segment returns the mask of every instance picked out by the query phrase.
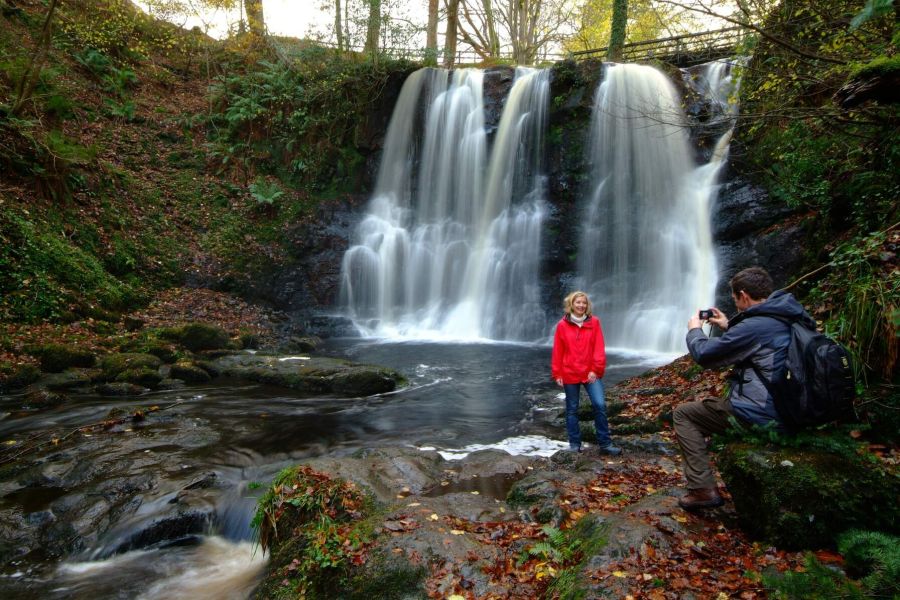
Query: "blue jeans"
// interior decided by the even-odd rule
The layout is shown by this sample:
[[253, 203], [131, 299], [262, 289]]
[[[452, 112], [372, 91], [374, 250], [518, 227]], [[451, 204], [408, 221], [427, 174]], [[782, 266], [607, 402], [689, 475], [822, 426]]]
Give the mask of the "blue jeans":
[[584, 386], [589, 396], [593, 412], [598, 446], [604, 448], [612, 444], [606, 413], [604, 388], [601, 380], [597, 379], [593, 383], [563, 384], [566, 398], [566, 426], [570, 447], [581, 449], [581, 436], [579, 422], [577, 414], [580, 398], [580, 386]]

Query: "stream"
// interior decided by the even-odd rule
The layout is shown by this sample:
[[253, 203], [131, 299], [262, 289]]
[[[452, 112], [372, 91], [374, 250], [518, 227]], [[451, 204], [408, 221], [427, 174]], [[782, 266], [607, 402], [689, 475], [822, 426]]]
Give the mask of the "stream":
[[[128, 496], [123, 508], [114, 511], [92, 540], [86, 535], [84, 548], [62, 561], [34, 552], [0, 571], [0, 597], [21, 599], [74, 598], [248, 598], [264, 568], [265, 559], [252, 540], [251, 522], [259, 489], [281, 469], [321, 455], [347, 456], [361, 448], [404, 445], [435, 449], [449, 459], [483, 447], [503, 448], [512, 453], [549, 454], [564, 446], [564, 427], [556, 420], [563, 403], [549, 376], [550, 347], [530, 344], [406, 342], [342, 339], [326, 341], [319, 353], [398, 369], [409, 379], [409, 385], [393, 393], [360, 399], [302, 398], [285, 395], [284, 389], [219, 380], [212, 385], [156, 393], [124, 400], [81, 395], [54, 409], [23, 413], [18, 397], [0, 397], [0, 441], [16, 439], [50, 428], [66, 431], [104, 420], [112, 407], [165, 406], [164, 417], [147, 427], [125, 427], [74, 441], [75, 447], [49, 463], [69, 461], [68, 471], [82, 474], [76, 481], [70, 474], [52, 479], [52, 466], [43, 465], [41, 477], [29, 479], [29, 474], [0, 480], [0, 512], [14, 514], [28, 522], [49, 517], [77, 499]], [[134, 541], [189, 490], [194, 504], [214, 515], [204, 533], [146, 546]], [[668, 356], [608, 351], [607, 387], [673, 358]]]

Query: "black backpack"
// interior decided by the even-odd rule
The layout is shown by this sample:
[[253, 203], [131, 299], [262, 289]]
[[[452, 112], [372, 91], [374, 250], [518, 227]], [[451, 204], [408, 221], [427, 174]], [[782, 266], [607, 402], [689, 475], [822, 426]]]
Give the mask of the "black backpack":
[[791, 338], [782, 372], [769, 382], [754, 368], [772, 397], [778, 414], [789, 429], [820, 425], [852, 416], [853, 412], [853, 401], [856, 391], [851, 359], [848, 351], [843, 346], [800, 321], [770, 314], [759, 313], [789, 324], [791, 328]]

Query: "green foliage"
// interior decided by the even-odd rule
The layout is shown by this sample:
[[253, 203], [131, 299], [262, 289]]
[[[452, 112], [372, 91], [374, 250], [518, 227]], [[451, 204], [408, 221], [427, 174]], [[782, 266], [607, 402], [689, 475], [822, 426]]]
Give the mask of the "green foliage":
[[293, 185], [321, 190], [348, 183], [349, 176], [362, 162], [356, 147], [357, 130], [364, 121], [372, 103], [376, 101], [392, 70], [397, 70], [399, 65], [361, 61], [336, 55], [322, 48], [302, 48], [291, 61], [262, 61], [252, 71], [220, 77], [211, 90], [219, 110], [212, 120], [218, 133], [213, 153], [225, 167], [234, 168], [248, 179], [261, 170]]
[[900, 56], [880, 56], [871, 61], [854, 68], [850, 75], [851, 78], [865, 78], [879, 76], [884, 76], [894, 74], [900, 69]]
[[277, 183], [267, 181], [261, 178], [256, 178], [258, 179], [249, 186], [250, 193], [260, 206], [272, 206], [277, 199], [285, 194], [280, 188]]
[[844, 555], [846, 568], [851, 575], [864, 577], [861, 582], [870, 597], [883, 598], [900, 598], [900, 537], [879, 532], [853, 530], [846, 533], [838, 539], [838, 549]]
[[838, 549], [844, 557], [846, 570], [850, 576], [862, 578], [857, 581], [851, 580], [840, 571], [825, 566], [811, 553], [805, 557], [805, 572], [788, 572], [779, 575], [769, 574], [763, 576], [763, 581], [775, 599], [806, 600], [845, 599], [850, 600], [875, 598], [894, 599], [900, 597], [900, 537], [878, 532], [853, 530], [841, 535], [838, 540]]
[[850, 32], [847, 23], [859, 9], [858, 3], [844, 0], [830, 2], [826, 11], [810, 0], [779, 4], [764, 24], [768, 35], [791, 41], [789, 47], [761, 38], [753, 60], [746, 70], [741, 90], [742, 112], [750, 123], [741, 131], [747, 152], [746, 164], [751, 174], [784, 203], [820, 213], [819, 228], [841, 231], [855, 225], [866, 232], [878, 229], [897, 215], [896, 197], [900, 194], [900, 171], [895, 168], [900, 155], [900, 141], [895, 134], [898, 105], [869, 102], [847, 110], [834, 104], [835, 93], [853, 76], [855, 66], [894, 54], [891, 29], [875, 19]]
[[814, 555], [808, 554], [805, 558], [805, 570], [801, 572], [788, 571], [782, 574], [763, 574], [763, 584], [772, 592], [772, 597], [778, 600], [863, 600], [868, 597], [852, 582], [838, 572], [824, 565], [816, 559]]
[[867, 0], [866, 4], [862, 10], [854, 16], [851, 22], [851, 31], [855, 30], [867, 22], [876, 19], [893, 14], [893, 0]]
[[264, 495], [259, 499], [257, 511], [252, 522], [263, 550], [269, 550], [287, 563], [290, 556], [294, 557], [285, 573], [293, 591], [302, 597], [328, 596], [329, 591], [344, 589], [347, 585], [353, 558], [358, 555], [371, 536], [371, 531], [364, 524], [362, 511], [370, 506], [370, 501], [351, 484], [302, 465], [288, 468], [278, 474]]
[[113, 311], [120, 310], [137, 302], [141, 297], [139, 290], [129, 284], [119, 280], [106, 271], [94, 252], [87, 227], [83, 231], [85, 237], [78, 240], [63, 235], [51, 224], [11, 210], [0, 210], [0, 318], [21, 320], [26, 322], [72, 318], [74, 313], [94, 305]]
[[866, 382], [873, 376], [888, 379], [896, 375], [900, 354], [900, 332], [893, 317], [900, 308], [900, 275], [885, 259], [888, 232], [882, 231], [848, 241], [836, 248], [831, 254], [831, 271], [810, 293], [810, 300], [815, 303], [828, 301], [835, 306], [825, 324], [826, 331], [844, 343], [853, 355], [858, 380]]
[[46, 372], [59, 372], [72, 367], [91, 367], [96, 363], [96, 358], [92, 352], [68, 345], [60, 344], [46, 344], [28, 348], [28, 353], [40, 359], [42, 370]]
[[578, 551], [582, 541], [576, 538], [569, 540], [565, 532], [546, 524], [542, 529], [545, 539], [530, 546], [523, 551], [518, 562], [520, 566], [531, 558], [535, 558], [560, 565], [571, 561]]

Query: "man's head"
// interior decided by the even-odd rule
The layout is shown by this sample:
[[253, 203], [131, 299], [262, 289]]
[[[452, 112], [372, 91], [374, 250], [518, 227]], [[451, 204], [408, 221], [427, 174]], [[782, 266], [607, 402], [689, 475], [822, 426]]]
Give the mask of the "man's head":
[[739, 272], [733, 276], [730, 282], [732, 294], [736, 307], [740, 310], [744, 310], [748, 307], [766, 300], [773, 291], [774, 285], [771, 276], [763, 269], [759, 267], [750, 267]]

